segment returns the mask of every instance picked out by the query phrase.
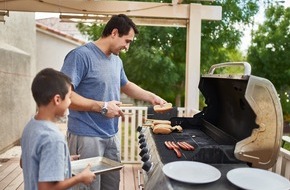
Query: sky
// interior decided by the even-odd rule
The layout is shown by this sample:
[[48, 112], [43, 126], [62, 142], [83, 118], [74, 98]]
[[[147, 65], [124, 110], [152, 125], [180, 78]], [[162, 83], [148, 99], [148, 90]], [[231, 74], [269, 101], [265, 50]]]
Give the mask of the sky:
[[[249, 28], [246, 30], [245, 31], [244, 36], [241, 41], [242, 43], [240, 47], [243, 52], [245, 52], [249, 46], [251, 42], [251, 29]], [[35, 13], [35, 18], [38, 19], [54, 17], [59, 17], [59, 13]], [[263, 22], [264, 13], [262, 9], [258, 14], [255, 20], [255, 23], [259, 23]], [[285, 0], [285, 2], [284, 3], [280, 3], [282, 4], [286, 7], [290, 7], [290, 0]]]
[[[241, 40], [240, 50], [245, 53], [246, 53], [247, 50], [251, 43], [251, 29], [250, 27], [244, 31], [244, 35], [242, 39]], [[264, 18], [264, 9], [260, 9], [260, 11], [259, 12], [255, 18], [255, 24], [258, 24], [263, 22]], [[285, 0], [285, 2], [280, 4], [284, 5], [286, 7], [290, 7], [290, 0]], [[260, 0], [261, 2], [263, 1], [261, 0]]]

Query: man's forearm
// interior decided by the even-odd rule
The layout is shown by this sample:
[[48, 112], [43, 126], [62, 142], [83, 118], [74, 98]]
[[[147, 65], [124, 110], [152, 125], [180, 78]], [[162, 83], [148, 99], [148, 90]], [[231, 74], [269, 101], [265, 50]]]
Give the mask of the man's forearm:
[[126, 86], [122, 87], [122, 92], [124, 92], [124, 93], [132, 98], [149, 102], [154, 105], [157, 104], [161, 104], [167, 102], [161, 98], [153, 93], [149, 91], [143, 89], [135, 84], [131, 82], [128, 82], [128, 84]]
[[72, 92], [71, 99], [71, 104], [69, 108], [73, 110], [82, 111], [89, 111], [100, 112], [103, 102], [98, 101], [86, 98], [74, 92]]

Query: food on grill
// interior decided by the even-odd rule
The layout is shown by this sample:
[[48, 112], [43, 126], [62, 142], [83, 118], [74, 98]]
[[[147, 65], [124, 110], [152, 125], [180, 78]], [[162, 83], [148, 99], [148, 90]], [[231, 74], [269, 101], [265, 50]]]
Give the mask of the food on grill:
[[168, 120], [153, 120], [152, 124], [153, 122], [153, 125], [163, 124], [166, 124], [171, 125], [171, 122]]
[[171, 122], [168, 120], [160, 120], [146, 119], [146, 122], [142, 125], [144, 126], [148, 126], [152, 128], [153, 129], [156, 125], [161, 124], [165, 124], [170, 126], [171, 128]]
[[148, 126], [152, 128], [154, 134], [168, 134], [172, 132], [173, 131], [182, 132], [183, 130], [183, 129], [180, 125], [176, 125], [172, 127], [171, 125], [171, 121], [167, 120], [159, 120], [147, 119], [146, 123], [142, 125], [144, 126]]
[[195, 148], [191, 145], [188, 143], [184, 141], [182, 142], [181, 143], [188, 147], [189, 150], [194, 150]]
[[176, 130], [178, 132], [182, 132], [183, 130], [183, 128], [179, 125], [177, 125], [173, 127], [172, 126], [173, 130]]
[[159, 124], [151, 126], [152, 130], [153, 128], [153, 133], [158, 134], [168, 134], [172, 132], [173, 131], [182, 132], [182, 130], [183, 130], [181, 126], [176, 126], [172, 127], [171, 125], [167, 124]]
[[153, 129], [153, 133], [156, 134], [168, 134], [174, 131], [181, 132], [182, 132], [182, 128], [180, 127], [172, 127], [168, 125], [160, 124], [152, 127]]
[[175, 148], [172, 149], [175, 151], [175, 152], [178, 158], [180, 158], [182, 155], [179, 149]]
[[173, 130], [173, 127], [171, 125], [167, 124], [156, 124], [158, 125], [154, 125], [153, 128], [153, 129], [156, 128], [167, 128], [171, 130]]
[[153, 133], [158, 134], [170, 134], [172, 131], [170, 128], [157, 126], [158, 127], [154, 127], [153, 129]]
[[189, 150], [187, 146], [180, 142], [177, 142], [178, 146], [182, 147], [180, 148], [184, 150]]
[[168, 142], [170, 141], [166, 141], [164, 142], [165, 146], [169, 149], [173, 149], [173, 146]]
[[188, 143], [184, 141], [179, 141], [175, 143], [174, 141], [165, 141], [164, 143], [167, 148], [170, 149], [180, 149], [180, 148], [187, 151], [194, 150], [194, 147]]
[[167, 148], [174, 151], [176, 154], [179, 159], [182, 155], [179, 149], [178, 145], [177, 145], [172, 141], [165, 141], [164, 143]]
[[171, 103], [167, 103], [165, 104], [161, 105], [163, 106], [159, 105], [155, 105], [153, 108], [154, 111], [157, 112], [164, 112], [168, 111], [172, 109], [172, 104]]
[[179, 149], [180, 148], [175, 142], [171, 141], [172, 146], [175, 148]]

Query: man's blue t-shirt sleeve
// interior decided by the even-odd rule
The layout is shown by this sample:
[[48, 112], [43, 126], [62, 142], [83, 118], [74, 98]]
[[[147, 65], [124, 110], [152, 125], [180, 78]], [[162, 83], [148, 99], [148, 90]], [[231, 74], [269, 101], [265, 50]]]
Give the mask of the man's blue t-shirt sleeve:
[[62, 72], [71, 78], [74, 89], [75, 88], [78, 86], [82, 79], [85, 75], [85, 69], [84, 65], [86, 64], [84, 60], [84, 56], [81, 56], [78, 52], [74, 51], [75, 52], [70, 52], [66, 57], [64, 61], [64, 63], [61, 69], [61, 73]]

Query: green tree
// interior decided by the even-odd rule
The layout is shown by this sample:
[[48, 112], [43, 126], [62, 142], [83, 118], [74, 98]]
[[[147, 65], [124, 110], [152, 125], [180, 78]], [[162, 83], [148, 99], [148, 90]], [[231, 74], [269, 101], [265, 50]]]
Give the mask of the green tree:
[[[186, 28], [160, 27], [153, 27], [139, 26], [140, 33], [136, 38], [129, 51], [121, 55], [128, 78], [137, 84], [163, 97], [177, 106], [183, 106], [184, 95], [185, 73], [186, 32]], [[240, 41], [243, 34], [243, 28], [240, 26], [245, 26], [251, 23], [252, 18], [258, 11], [258, 0], [219, 0], [212, 2], [202, 2], [202, 4], [209, 5], [209, 4], [222, 6], [222, 21], [202, 21], [201, 52], [201, 73], [207, 72], [210, 66], [217, 63], [229, 61], [242, 61], [240, 60], [232, 60], [233, 56], [232, 52], [236, 50], [241, 41]], [[91, 35], [93, 40], [100, 36], [100, 31], [95, 23], [92, 26], [82, 24], [78, 25], [82, 32]], [[182, 3], [193, 3], [189, 0], [186, 0]], [[164, 0], [163, 2], [171, 3], [171, 0]]]
[[290, 50], [290, 8], [286, 8], [286, 9], [282, 6], [276, 5], [272, 5], [266, 10], [264, 23], [261, 24], [256, 32], [253, 33], [253, 37], [252, 44], [249, 48], [248, 53], [248, 59], [252, 66], [252, 73], [258, 76], [261, 76], [268, 79], [273, 83], [277, 90], [280, 95], [283, 111], [285, 115], [289, 115], [290, 111], [289, 99], [288, 95], [290, 91], [290, 54], [288, 53]]
[[[241, 60], [233, 60], [229, 53], [236, 51], [241, 42], [241, 38], [246, 27], [251, 24], [252, 17], [257, 13], [259, 8], [257, 0], [219, 0], [212, 3], [213, 4], [222, 6], [222, 21], [203, 21], [202, 26], [201, 54], [201, 72], [205, 73], [211, 65], [222, 62], [233, 61], [243, 61]], [[210, 4], [209, 2], [204, 4]]]

